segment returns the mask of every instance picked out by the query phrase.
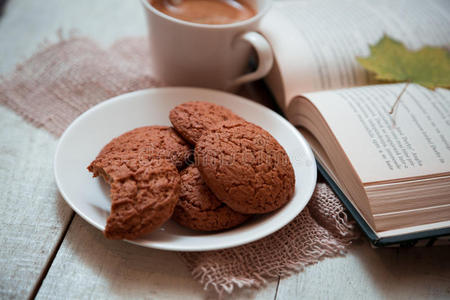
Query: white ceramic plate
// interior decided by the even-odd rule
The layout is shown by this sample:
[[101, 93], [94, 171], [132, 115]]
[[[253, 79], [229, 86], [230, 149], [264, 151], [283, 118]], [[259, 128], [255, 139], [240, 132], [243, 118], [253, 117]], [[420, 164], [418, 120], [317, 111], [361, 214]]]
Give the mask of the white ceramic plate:
[[98, 229], [103, 230], [110, 210], [109, 187], [102, 179], [92, 177], [86, 168], [99, 152], [112, 138], [137, 127], [148, 125], [170, 125], [168, 117], [170, 110], [177, 105], [189, 101], [197, 100], [213, 102], [227, 107], [247, 120], [261, 126], [273, 135], [286, 150], [294, 167], [296, 179], [296, 188], [294, 196], [290, 202], [280, 209], [272, 213], [256, 217], [234, 229], [216, 233], [196, 232], [183, 228], [171, 220], [154, 232], [131, 242], [142, 246], [167, 250], [188, 251], [202, 251], [227, 248], [251, 242], [273, 233], [288, 223], [301, 212], [310, 199], [316, 183], [316, 167], [314, 158], [309, 146], [298, 130], [276, 113], [261, 105], [228, 93], [196, 88], [157, 88], [128, 93], [103, 102], [90, 109], [77, 118], [67, 129], [59, 140], [54, 161], [54, 172], [57, 185], [62, 195], [69, 205], [83, 218]]

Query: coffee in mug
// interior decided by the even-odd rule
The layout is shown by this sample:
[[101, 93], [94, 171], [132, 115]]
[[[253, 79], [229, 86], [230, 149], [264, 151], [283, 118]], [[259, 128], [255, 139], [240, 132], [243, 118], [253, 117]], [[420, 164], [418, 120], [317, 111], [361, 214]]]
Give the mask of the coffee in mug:
[[[180, 0], [141, 0], [147, 16], [149, 44], [152, 58], [152, 69], [154, 76], [169, 86], [192, 86], [234, 91], [241, 85], [261, 78], [268, 74], [273, 64], [273, 53], [270, 45], [264, 36], [257, 32], [260, 19], [267, 13], [273, 0]], [[248, 66], [249, 60], [253, 53], [257, 55], [257, 65], [255, 70], [250, 70]]]
[[252, 18], [256, 13], [254, 9], [247, 3], [241, 0], [183, 0], [179, 1], [173, 0], [149, 0], [149, 3], [159, 11], [167, 15], [184, 21], [203, 24], [217, 25], [228, 24], [237, 22]]

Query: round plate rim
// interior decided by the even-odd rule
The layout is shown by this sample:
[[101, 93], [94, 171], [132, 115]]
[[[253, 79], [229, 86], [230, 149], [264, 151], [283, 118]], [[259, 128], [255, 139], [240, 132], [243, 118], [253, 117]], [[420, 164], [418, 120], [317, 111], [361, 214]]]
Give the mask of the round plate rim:
[[[313, 183], [317, 181], [317, 168], [313, 153], [307, 141], [295, 127], [280, 115], [263, 105], [240, 96], [220, 91], [210, 89], [190, 87], [158, 87], [139, 90], [119, 95], [100, 102], [78, 116], [66, 129], [58, 140], [53, 161], [53, 172], [57, 187], [61, 195], [67, 204], [82, 218], [91, 225], [103, 232], [103, 228], [79, 209], [69, 198], [63, 189], [58, 174], [58, 158], [61, 152], [60, 149], [64, 142], [66, 137], [77, 124], [82, 121], [84, 117], [97, 111], [105, 106], [111, 105], [115, 102], [119, 101], [123, 101], [128, 98], [147, 94], [149, 95], [153, 94], [186, 91], [221, 95], [227, 97], [232, 97], [236, 101], [268, 111], [272, 117], [276, 118], [287, 126], [301, 142], [308, 157], [312, 158], [312, 163], [311, 168], [315, 171], [311, 174]], [[221, 245], [212, 245], [197, 247], [180, 247], [163, 244], [144, 244], [137, 241], [127, 240], [123, 240], [132, 244], [155, 249], [173, 251], [184, 251], [188, 252], [195, 251], [210, 251], [230, 248], [250, 243], [263, 238], [279, 230], [290, 222], [305, 208], [311, 197], [315, 188], [315, 184], [312, 184], [305, 193], [308, 199], [298, 211], [298, 213], [292, 214], [282, 222], [262, 234], [252, 237], [248, 237], [245, 241], [239, 240]]]

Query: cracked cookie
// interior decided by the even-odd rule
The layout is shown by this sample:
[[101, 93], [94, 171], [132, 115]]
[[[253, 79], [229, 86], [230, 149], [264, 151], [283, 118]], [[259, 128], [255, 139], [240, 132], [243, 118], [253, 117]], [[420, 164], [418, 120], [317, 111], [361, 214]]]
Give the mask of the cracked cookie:
[[93, 173], [93, 177], [101, 176], [111, 185], [111, 210], [104, 233], [107, 238], [114, 239], [133, 239], [152, 231], [169, 219], [179, 198], [180, 180], [176, 165], [183, 165], [186, 157], [190, 155], [190, 146], [180, 138], [172, 128], [161, 126], [148, 126], [132, 130], [114, 139], [104, 147], [94, 161], [88, 166], [88, 170]]
[[288, 156], [283, 147], [277, 142], [273, 136], [259, 126], [246, 122], [227, 121], [220, 124], [206, 133], [200, 138], [195, 147], [195, 161], [204, 180], [208, 186], [219, 199], [235, 211], [245, 214], [256, 214], [267, 213], [277, 209], [287, 203], [294, 194], [295, 184], [295, 178], [294, 171]]
[[151, 232], [170, 219], [179, 197], [180, 183], [180, 178], [178, 172], [173, 164], [165, 160], [151, 160], [149, 163], [142, 166], [135, 172], [130, 173], [128, 178], [113, 182], [111, 186], [111, 198], [112, 200], [111, 211], [105, 230], [105, 237], [112, 239], [133, 239]]
[[181, 225], [195, 230], [210, 231], [215, 231], [227, 229], [234, 227], [244, 222], [249, 216], [234, 211], [217, 199], [215, 195], [210, 191], [203, 180], [196, 166], [191, 165], [185, 169], [180, 173], [181, 179], [181, 185], [180, 198], [176, 206], [172, 219]]
[[228, 120], [244, 120], [228, 109], [222, 106], [206, 102], [195, 101], [181, 104], [177, 106], [170, 111], [169, 118], [176, 131], [191, 144], [195, 145], [203, 133], [216, 125], [220, 122]]
[[[105, 146], [91, 164], [91, 167], [106, 168], [110, 165], [112, 161], [119, 161], [126, 158], [130, 164], [136, 163], [140, 159], [147, 160], [157, 158], [162, 158], [167, 159], [174, 163], [178, 168], [182, 168], [188, 160], [192, 152], [190, 145], [180, 137], [172, 127], [164, 126], [144, 126], [129, 131], [115, 138]], [[98, 175], [94, 173], [94, 177]], [[137, 165], [132, 168], [137, 168]]]
[[164, 159], [153, 159], [148, 161], [140, 161], [137, 169], [132, 171], [133, 167], [129, 167], [125, 159], [121, 165], [115, 164], [106, 172], [102, 170], [108, 178], [113, 179], [109, 182], [111, 185], [111, 211], [106, 224], [104, 235], [110, 239], [134, 239], [151, 232], [156, 229], [168, 220], [173, 213], [174, 209], [179, 197], [180, 185], [180, 177], [178, 171], [172, 163]]

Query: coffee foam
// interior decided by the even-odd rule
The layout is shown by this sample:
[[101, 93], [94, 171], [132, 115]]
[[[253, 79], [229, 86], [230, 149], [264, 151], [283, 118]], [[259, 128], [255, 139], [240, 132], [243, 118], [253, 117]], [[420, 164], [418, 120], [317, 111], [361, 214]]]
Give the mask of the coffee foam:
[[154, 8], [167, 15], [184, 21], [196, 23], [217, 25], [234, 23], [248, 19], [252, 17], [256, 14], [253, 8], [245, 2], [238, 0], [183, 0], [178, 4], [174, 4], [174, 2], [169, 0], [150, 0], [149, 2]]

